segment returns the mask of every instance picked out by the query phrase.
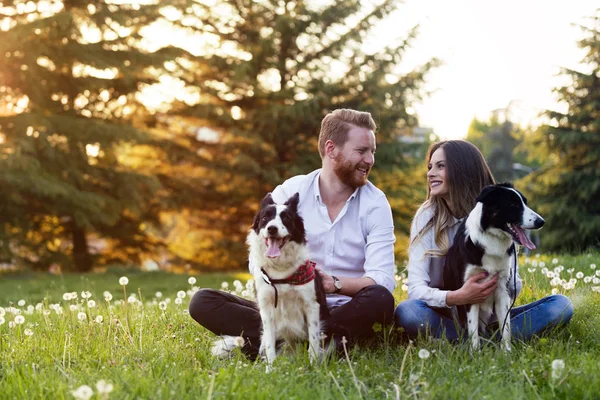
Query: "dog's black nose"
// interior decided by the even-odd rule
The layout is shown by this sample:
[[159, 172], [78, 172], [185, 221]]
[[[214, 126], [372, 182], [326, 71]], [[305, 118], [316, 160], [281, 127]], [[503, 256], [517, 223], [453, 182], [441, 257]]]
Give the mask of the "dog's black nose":
[[541, 228], [544, 225], [545, 221], [540, 217], [538, 217], [534, 222], [534, 228], [537, 229]]
[[274, 235], [278, 233], [278, 228], [275, 226], [272, 225], [267, 228], [269, 234]]

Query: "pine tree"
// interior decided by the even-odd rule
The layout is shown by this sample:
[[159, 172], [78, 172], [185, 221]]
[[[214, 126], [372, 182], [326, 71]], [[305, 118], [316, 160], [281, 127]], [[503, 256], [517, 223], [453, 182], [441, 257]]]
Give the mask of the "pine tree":
[[3, 8], [10, 20], [9, 30], [0, 32], [0, 89], [2, 93], [0, 181], [3, 197], [1, 242], [4, 258], [19, 259], [44, 267], [54, 260], [66, 262], [65, 255], [71, 255], [74, 269], [89, 272], [94, 262], [89, 242], [90, 238], [101, 238], [109, 241], [131, 261], [151, 245], [142, 228], [144, 222], [157, 222], [158, 211], [154, 197], [160, 187], [160, 181], [126, 166], [127, 145], [156, 145], [154, 139], [131, 126], [128, 120], [137, 109], [135, 97], [141, 85], [156, 82], [158, 73], [164, 70], [164, 62], [183, 52], [167, 48], [153, 54], [140, 48], [140, 29], [160, 17], [157, 5], [109, 4], [103, 1], [65, 0], [61, 3], [3, 2]]
[[587, 51], [583, 61], [586, 71], [565, 69], [563, 73], [571, 78], [572, 84], [555, 89], [559, 97], [568, 107], [566, 112], [549, 111], [547, 114], [551, 122], [540, 129], [538, 146], [540, 150], [545, 152], [547, 163], [534, 173], [528, 181], [530, 185], [530, 199], [547, 222], [541, 234], [542, 245], [549, 250], [584, 250], [589, 247], [600, 245], [600, 155], [600, 17], [596, 16], [588, 27], [583, 27], [586, 35], [578, 44]]
[[[436, 63], [435, 59], [407, 74], [398, 73], [398, 66], [416, 33], [416, 28], [386, 48], [376, 52], [365, 49], [363, 41], [370, 29], [395, 9], [399, 2], [388, 0], [370, 8], [355, 0], [335, 1], [324, 7], [309, 1], [223, 1], [210, 5], [195, 1], [192, 7], [180, 5], [178, 10], [198, 23], [181, 25], [184, 30], [196, 25], [199, 36], [215, 46], [204, 48], [196, 60], [197, 65], [206, 67], [193, 69], [180, 77], [199, 88], [200, 101], [191, 107], [183, 106], [178, 111], [179, 115], [195, 118], [219, 134], [218, 143], [206, 142], [203, 151], [205, 159], [211, 163], [210, 172], [204, 177], [205, 187], [214, 189], [213, 196], [206, 192], [198, 205], [199, 227], [215, 237], [214, 245], [223, 250], [222, 259], [230, 259], [230, 266], [242, 266], [246, 252], [244, 239], [260, 198], [288, 177], [309, 172], [321, 165], [317, 149], [317, 139], [322, 118], [333, 109], [350, 108], [371, 112], [379, 126], [377, 134], [378, 150], [373, 182], [391, 183], [401, 179], [400, 172], [410, 167], [409, 148], [398, 139], [418, 123], [410, 109], [411, 103], [419, 99], [424, 76]], [[418, 197], [415, 186], [404, 192], [406, 202], [412, 202]], [[405, 202], [391, 202], [399, 208], [393, 210], [398, 214], [406, 211]], [[409, 230], [405, 220], [402, 229]]]

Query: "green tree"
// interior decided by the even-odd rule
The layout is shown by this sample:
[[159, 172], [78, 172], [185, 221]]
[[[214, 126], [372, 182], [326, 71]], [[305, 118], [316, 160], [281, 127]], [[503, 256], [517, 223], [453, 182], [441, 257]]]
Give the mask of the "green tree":
[[[337, 108], [352, 108], [371, 112], [379, 126], [377, 162], [373, 176], [375, 184], [401, 178], [398, 172], [411, 167], [407, 154], [410, 146], [398, 140], [418, 123], [409, 106], [420, 97], [424, 76], [437, 61], [433, 60], [407, 73], [399, 73], [399, 65], [416, 32], [416, 27], [385, 48], [375, 51], [365, 48], [364, 41], [371, 29], [397, 7], [400, 2], [389, 0], [370, 7], [357, 0], [336, 1], [324, 7], [317, 2], [268, 0], [259, 2], [242, 1], [198, 2], [183, 2], [178, 8], [182, 16], [172, 23], [193, 33], [207, 45], [195, 60], [196, 67], [178, 76], [198, 88], [199, 101], [191, 106], [183, 105], [175, 110], [180, 116], [191, 117], [217, 132], [218, 140], [199, 145], [204, 158], [212, 164], [203, 179], [205, 188], [212, 188], [213, 194], [205, 193], [196, 206], [198, 227], [214, 237], [214, 248], [222, 249], [222, 260], [229, 260], [231, 266], [241, 266], [246, 256], [245, 237], [260, 198], [285, 179], [293, 175], [307, 173], [321, 165], [316, 145], [321, 120], [327, 112]], [[394, 202], [397, 213], [406, 212], [402, 202]], [[421, 196], [406, 194], [407, 202]], [[401, 229], [408, 231], [407, 221], [402, 221]]]
[[155, 178], [127, 166], [128, 146], [158, 144], [152, 137], [131, 127], [129, 120], [138, 107], [135, 97], [142, 85], [153, 83], [164, 68], [164, 63], [182, 52], [167, 48], [153, 54], [140, 47], [140, 29], [160, 17], [158, 5], [140, 6], [137, 2], [112, 4], [100, 1], [65, 0], [61, 3], [11, 1], [3, 3], [3, 11], [10, 22], [8, 30], [0, 31], [0, 90], [2, 94], [0, 124], [0, 185], [3, 195], [1, 243], [4, 258], [20, 259], [44, 268], [53, 260], [66, 261], [64, 256], [71, 256], [72, 264], [77, 271], [90, 271], [94, 262], [89, 242], [93, 238], [106, 240], [132, 261], [152, 244], [143, 230], [144, 222], [157, 222], [158, 209], [155, 198], [161, 183]]
[[583, 27], [586, 36], [579, 42], [580, 47], [587, 51], [582, 63], [586, 66], [585, 71], [566, 69], [562, 73], [571, 78], [571, 84], [554, 89], [567, 108], [567, 112], [548, 111], [549, 123], [541, 128], [538, 133], [538, 148], [546, 157], [547, 162], [527, 179], [531, 202], [535, 204], [547, 223], [542, 232], [542, 245], [549, 250], [580, 250], [600, 244], [600, 156], [600, 18], [596, 16], [588, 27]]
[[506, 109], [498, 110], [493, 113], [489, 121], [484, 121], [474, 118], [469, 128], [466, 139], [474, 144], [481, 150], [497, 181], [502, 182], [509, 181], [511, 182], [523, 175], [521, 171], [515, 169], [515, 164], [521, 164], [518, 159], [517, 148], [522, 140], [523, 132], [518, 125], [510, 121], [508, 117], [509, 111], [508, 106]]

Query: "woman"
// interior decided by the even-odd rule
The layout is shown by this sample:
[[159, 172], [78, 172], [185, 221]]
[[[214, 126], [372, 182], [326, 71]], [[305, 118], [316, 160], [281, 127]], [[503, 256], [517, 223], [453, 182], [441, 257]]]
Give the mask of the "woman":
[[[471, 143], [461, 140], [450, 140], [431, 144], [427, 154], [428, 168], [428, 192], [426, 200], [418, 210], [412, 222], [408, 269], [408, 300], [399, 304], [395, 311], [396, 323], [412, 338], [424, 333], [453, 340], [464, 334], [464, 330], [458, 329], [452, 317], [452, 307], [459, 305], [482, 303], [497, 287], [497, 276], [486, 282], [478, 283], [487, 276], [483, 272], [468, 279], [460, 289], [453, 291], [438, 290], [442, 282], [445, 257], [460, 223], [475, 205], [475, 199], [485, 185], [494, 184], [494, 178], [480, 151]], [[538, 301], [510, 310], [512, 336], [525, 340], [549, 328], [569, 322], [573, 314], [573, 307], [570, 300], [562, 295], [552, 295]], [[520, 291], [523, 285], [517, 273], [516, 296]]]

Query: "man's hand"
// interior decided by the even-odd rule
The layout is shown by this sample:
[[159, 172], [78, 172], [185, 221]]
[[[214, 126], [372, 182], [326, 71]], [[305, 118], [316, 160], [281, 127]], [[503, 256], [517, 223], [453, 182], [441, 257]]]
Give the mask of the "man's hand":
[[496, 289], [498, 282], [498, 274], [494, 275], [490, 280], [483, 282], [479, 282], [488, 276], [486, 272], [482, 272], [469, 278], [463, 285], [461, 288], [455, 291], [448, 292], [446, 299], [447, 306], [470, 304], [478, 304], [484, 302]]
[[319, 275], [322, 281], [325, 293], [327, 294], [334, 293], [335, 291], [334, 281], [332, 277], [325, 272], [318, 268], [316, 268], [316, 271]]

